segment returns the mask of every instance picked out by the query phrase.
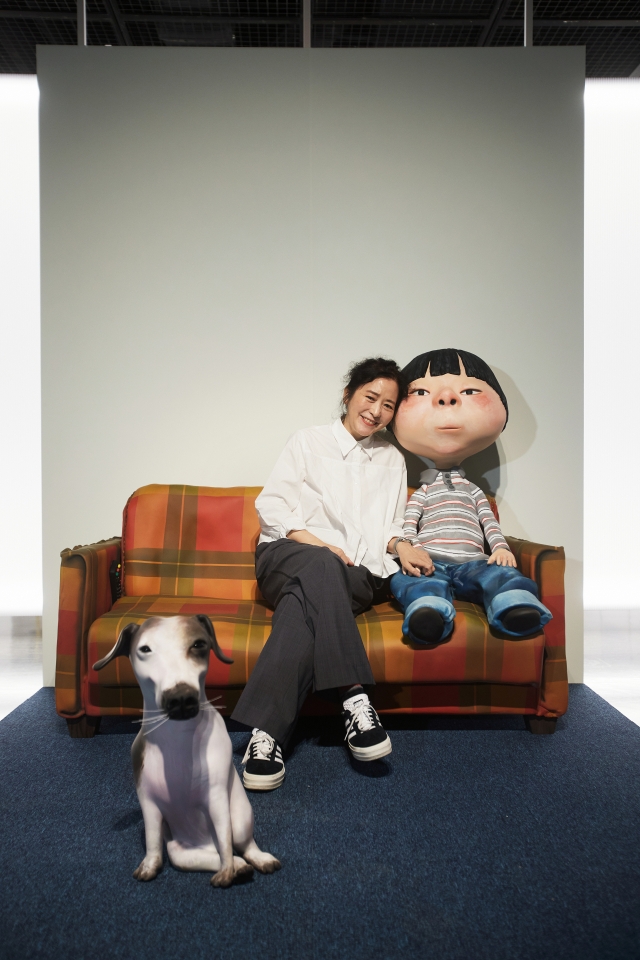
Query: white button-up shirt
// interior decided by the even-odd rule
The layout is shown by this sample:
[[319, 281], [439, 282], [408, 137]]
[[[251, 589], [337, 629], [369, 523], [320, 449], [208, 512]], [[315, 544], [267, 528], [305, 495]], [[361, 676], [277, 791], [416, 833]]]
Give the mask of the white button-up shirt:
[[395, 447], [374, 435], [358, 442], [338, 419], [333, 425], [311, 427], [300, 430], [289, 439], [256, 503], [262, 531], [260, 543], [285, 538], [292, 530], [306, 530], [330, 545], [339, 547], [357, 565], [365, 565], [375, 576], [386, 577], [398, 571], [398, 566], [387, 552], [387, 544], [392, 537], [401, 536], [407, 499], [407, 475], [404, 457]]

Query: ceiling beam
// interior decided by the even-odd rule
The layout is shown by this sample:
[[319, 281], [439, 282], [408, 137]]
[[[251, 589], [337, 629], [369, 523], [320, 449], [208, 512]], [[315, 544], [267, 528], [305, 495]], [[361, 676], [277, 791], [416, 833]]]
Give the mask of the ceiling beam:
[[[640, 19], [621, 19], [617, 20], [591, 19], [565, 19], [535, 18], [534, 22], [535, 26], [562, 27], [605, 27], [610, 28], [633, 27], [640, 27]], [[501, 20], [501, 26], [522, 26], [522, 20], [513, 18], [506, 19]]]
[[301, 26], [302, 42], [302, 48], [311, 48], [312, 44], [312, 15], [311, 0], [302, 0], [301, 8], [302, 20]]
[[503, 0], [496, 0], [488, 19], [486, 20], [483, 31], [478, 41], [478, 46], [485, 46], [490, 33], [493, 35], [493, 31], [492, 29], [504, 11], [505, 4]]
[[[523, 27], [523, 18], [505, 18], [500, 16], [500, 6], [506, 9], [511, 0], [498, 0], [498, 13], [487, 18], [441, 17], [405, 17], [401, 18], [387, 17], [314, 17], [313, 21], [314, 25], [322, 24], [339, 25], [386, 25], [399, 26], [422, 25], [438, 25], [485, 26], [488, 35], [492, 27], [505, 26]], [[601, 19], [563, 19], [535, 18], [535, 26], [539, 25], [559, 27], [568, 26], [627, 27], [640, 27], [640, 19], [605, 20]], [[176, 19], [183, 19], [179, 15]], [[156, 19], [151, 17], [146, 19]]]
[[486, 28], [479, 44], [481, 46], [490, 46], [493, 39], [498, 28], [502, 23], [502, 19], [509, 5], [509, 0], [498, 0], [493, 9]]
[[296, 16], [284, 17], [272, 17], [243, 15], [237, 16], [222, 16], [194, 15], [177, 13], [173, 14], [159, 14], [155, 13], [143, 14], [132, 14], [128, 13], [122, 17], [127, 22], [149, 22], [190, 23], [201, 24], [205, 23], [218, 24], [253, 24], [300, 25], [300, 18]]
[[[181, 14], [125, 14], [119, 13], [123, 23], [132, 22], [180, 22], [201, 24], [208, 23], [218, 24], [225, 23], [233, 24], [238, 23], [256, 24], [299, 25], [299, 17], [266, 17], [250, 16], [218, 17]], [[52, 21], [61, 20], [76, 21], [77, 17], [75, 12], [55, 10], [49, 11], [33, 11], [0, 9], [0, 20], [6, 19], [21, 20], [48, 20]], [[102, 22], [114, 22], [109, 14], [101, 13], [96, 14], [90, 13], [87, 21]]]
[[430, 25], [446, 25], [480, 26], [486, 24], [486, 18], [442, 17], [404, 17], [400, 18], [392, 17], [313, 17], [313, 25], [323, 24], [336, 26], [347, 25], [389, 25], [393, 26]]
[[[77, 21], [77, 13], [74, 11], [64, 11], [54, 10], [45, 12], [41, 11], [10, 10], [4, 9], [0, 9], [0, 20], [9, 19], [17, 20], [52, 21]], [[90, 18], [95, 21], [107, 21], [111, 18], [104, 14], [98, 14]]]
[[132, 41], [125, 22], [119, 9], [118, 0], [104, 0], [105, 5], [111, 16], [115, 32], [121, 45], [132, 45]]
[[[203, 24], [218, 24], [299, 25], [299, 17], [217, 16], [182, 14], [122, 14], [116, 0], [104, 0], [112, 13], [90, 13], [87, 20], [97, 22], [111, 22], [118, 25], [123, 32], [122, 36], [123, 42], [132, 43], [125, 36], [126, 24], [136, 22], [163, 22]], [[492, 38], [488, 35], [499, 26], [512, 27], [522, 27], [522, 18], [502, 18], [499, 14], [488, 18], [440, 17], [405, 17], [401, 18], [385, 17], [314, 17], [313, 25], [350, 25], [425, 26], [482, 26], [486, 29], [485, 44]], [[535, 18], [535, 26], [556, 27], [571, 27], [640, 28], [640, 19], [563, 19]], [[76, 21], [76, 11], [53, 10], [47, 11], [0, 9], [0, 20], [41, 21]], [[511, 0], [498, 0], [498, 5], [506, 7]]]

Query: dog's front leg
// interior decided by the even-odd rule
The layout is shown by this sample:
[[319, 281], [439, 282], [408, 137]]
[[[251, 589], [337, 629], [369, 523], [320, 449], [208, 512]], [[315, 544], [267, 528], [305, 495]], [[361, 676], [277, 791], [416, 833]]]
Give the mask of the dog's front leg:
[[281, 868], [281, 864], [274, 856], [259, 849], [253, 837], [254, 823], [253, 810], [237, 772], [234, 767], [231, 774], [232, 782], [230, 801], [234, 848], [251, 865], [263, 873], [272, 873]]
[[148, 881], [154, 879], [162, 869], [163, 863], [163, 836], [162, 832], [163, 816], [156, 804], [142, 793], [138, 793], [143, 814], [146, 846], [146, 856], [133, 874], [134, 878], [141, 881]]
[[221, 785], [212, 785], [209, 797], [209, 813], [214, 831], [221, 863], [220, 869], [211, 879], [211, 885], [218, 887], [227, 887], [232, 884], [235, 876], [229, 795], [226, 788]]

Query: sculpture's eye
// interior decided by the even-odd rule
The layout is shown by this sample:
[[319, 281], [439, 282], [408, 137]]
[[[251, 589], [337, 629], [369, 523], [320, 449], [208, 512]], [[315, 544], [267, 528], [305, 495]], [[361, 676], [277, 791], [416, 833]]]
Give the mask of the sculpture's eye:
[[138, 652], [143, 653], [151, 653], [151, 649], [148, 645], [144, 645], [138, 648]]
[[419, 396], [424, 396], [428, 395], [428, 391], [425, 389], [417, 389], [414, 391], [412, 391], [413, 394]]
[[192, 649], [199, 650], [205, 649], [209, 646], [206, 641], [202, 639], [197, 639], [192, 646]]

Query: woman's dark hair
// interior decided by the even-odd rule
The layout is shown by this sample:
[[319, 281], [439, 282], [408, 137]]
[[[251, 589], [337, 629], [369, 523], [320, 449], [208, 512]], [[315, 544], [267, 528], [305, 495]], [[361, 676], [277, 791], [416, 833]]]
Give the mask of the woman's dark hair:
[[454, 349], [441, 349], [427, 352], [414, 358], [402, 371], [408, 384], [423, 377], [429, 372], [432, 377], [442, 376], [446, 374], [461, 375], [460, 362], [461, 360], [467, 376], [484, 381], [498, 394], [504, 406], [508, 418], [509, 414], [507, 399], [495, 375], [487, 363], [477, 356], [467, 351]]
[[408, 389], [408, 381], [395, 361], [385, 358], [380, 357], [376, 358], [368, 358], [352, 364], [344, 380], [345, 385], [343, 402], [346, 406], [350, 402], [358, 388], [375, 380], [382, 378], [394, 381], [398, 387], [398, 399], [396, 405], [396, 411], [400, 402], [406, 398]]

